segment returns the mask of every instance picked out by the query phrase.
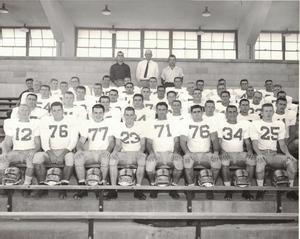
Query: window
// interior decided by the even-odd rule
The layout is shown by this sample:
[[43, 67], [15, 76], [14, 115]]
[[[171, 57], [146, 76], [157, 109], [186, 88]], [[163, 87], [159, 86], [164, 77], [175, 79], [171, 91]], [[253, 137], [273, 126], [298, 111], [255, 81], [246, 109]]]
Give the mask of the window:
[[77, 46], [76, 50], [77, 54], [75, 54], [79, 57], [112, 57], [112, 33], [108, 30], [83, 30], [79, 29], [78, 32]]
[[300, 34], [294, 33], [292, 33], [287, 36], [285, 36], [285, 60], [299, 60], [299, 56], [300, 42]]
[[139, 58], [141, 55], [141, 32], [139, 31], [117, 31], [116, 34], [116, 46], [115, 53], [116, 55], [118, 51], [122, 51], [123, 52], [125, 57], [132, 57]]
[[30, 29], [29, 36], [29, 56], [47, 56], [49, 57], [56, 56], [56, 40], [55, 40], [51, 30], [49, 29]]
[[283, 59], [282, 38], [282, 34], [280, 33], [260, 33], [255, 45], [255, 59], [261, 59], [266, 60], [264, 59], [273, 60], [281, 60]]
[[26, 56], [26, 33], [17, 28], [4, 28], [0, 29], [0, 56]]
[[198, 57], [198, 50], [197, 33], [195, 32], [173, 31], [173, 45], [172, 54], [174, 54], [177, 58], [192, 59], [197, 59]]
[[235, 33], [219, 32], [205, 32], [201, 37], [201, 41], [200, 58], [203, 59], [236, 59], [236, 52]]
[[169, 35], [169, 31], [145, 31], [144, 34], [144, 51], [148, 49], [151, 49], [153, 54], [153, 58], [168, 58], [169, 54], [170, 56]]

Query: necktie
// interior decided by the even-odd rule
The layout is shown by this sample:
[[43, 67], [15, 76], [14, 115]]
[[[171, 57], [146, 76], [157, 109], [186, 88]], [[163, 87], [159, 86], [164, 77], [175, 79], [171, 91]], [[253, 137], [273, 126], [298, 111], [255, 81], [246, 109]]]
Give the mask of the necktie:
[[146, 69], [145, 70], [144, 74], [144, 78], [147, 78], [148, 71], [149, 61], [147, 61]]

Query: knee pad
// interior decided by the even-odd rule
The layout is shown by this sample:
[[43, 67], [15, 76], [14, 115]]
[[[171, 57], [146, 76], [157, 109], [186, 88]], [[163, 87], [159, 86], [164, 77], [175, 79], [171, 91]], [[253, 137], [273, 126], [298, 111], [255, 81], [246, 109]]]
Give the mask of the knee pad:
[[183, 161], [182, 157], [178, 154], [173, 154], [173, 158], [174, 168], [178, 170], [183, 170]]
[[190, 169], [193, 168], [194, 162], [194, 161], [190, 155], [184, 155], [183, 158], [183, 162], [184, 168]]

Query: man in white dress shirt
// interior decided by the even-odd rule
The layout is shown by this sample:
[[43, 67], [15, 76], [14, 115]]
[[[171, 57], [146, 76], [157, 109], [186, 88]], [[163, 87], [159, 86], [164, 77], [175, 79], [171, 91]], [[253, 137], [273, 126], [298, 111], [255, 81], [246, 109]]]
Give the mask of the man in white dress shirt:
[[146, 50], [145, 53], [145, 57], [146, 59], [139, 62], [137, 66], [136, 73], [136, 79], [140, 87], [147, 86], [149, 86], [149, 79], [150, 77], [154, 77], [158, 78], [159, 74], [158, 64], [152, 60], [151, 61], [152, 55], [152, 51], [150, 50]]
[[174, 87], [174, 81], [175, 77], [183, 77], [183, 71], [181, 67], [176, 66], [176, 56], [172, 54], [171, 54], [168, 59], [168, 61], [169, 65], [163, 69], [161, 76], [161, 80], [163, 85], [166, 87]]

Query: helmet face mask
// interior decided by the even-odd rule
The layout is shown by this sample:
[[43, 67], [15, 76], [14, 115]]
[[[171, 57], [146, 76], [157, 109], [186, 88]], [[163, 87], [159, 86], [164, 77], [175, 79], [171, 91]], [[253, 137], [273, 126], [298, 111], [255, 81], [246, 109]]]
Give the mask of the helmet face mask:
[[86, 185], [91, 186], [97, 186], [100, 182], [102, 178], [102, 174], [100, 169], [98, 168], [91, 168], [86, 171]]
[[249, 186], [248, 172], [244, 169], [237, 169], [234, 174], [234, 185], [240, 187], [245, 187]]
[[160, 168], [162, 169], [158, 169], [156, 172], [155, 184], [158, 186], [168, 186], [172, 183], [171, 182], [170, 170], [166, 168]]
[[3, 184], [6, 185], [16, 185], [20, 183], [21, 181], [21, 172], [19, 168], [15, 167], [8, 167], [10, 168], [6, 168], [4, 173]]
[[52, 168], [48, 169], [46, 178], [45, 183], [46, 184], [50, 186], [52, 186], [59, 185], [61, 182], [62, 174], [62, 170], [59, 168]]
[[119, 171], [118, 182], [118, 184], [122, 186], [131, 186], [135, 184], [135, 170], [130, 168], [124, 168]]
[[288, 176], [286, 171], [281, 169], [278, 169], [273, 172], [273, 179], [272, 181], [274, 186], [279, 187], [288, 187], [289, 185], [289, 181]]
[[214, 182], [211, 170], [207, 169], [202, 169], [199, 174], [198, 181], [199, 186], [206, 187], [210, 187], [214, 186]]

